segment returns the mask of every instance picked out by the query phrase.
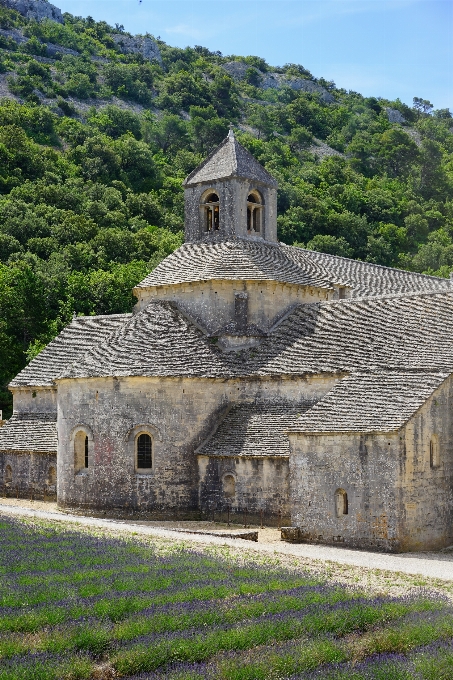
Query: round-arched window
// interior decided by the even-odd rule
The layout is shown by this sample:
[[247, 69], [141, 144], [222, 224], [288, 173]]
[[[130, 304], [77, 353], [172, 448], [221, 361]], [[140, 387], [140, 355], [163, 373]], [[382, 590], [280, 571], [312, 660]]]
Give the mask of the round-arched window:
[[152, 468], [152, 440], [151, 436], [147, 433], [140, 433], [136, 438], [136, 465], [137, 469], [148, 470]]
[[12, 481], [12, 469], [10, 465], [7, 465], [4, 472], [4, 479], [5, 483], [11, 483]]
[[234, 475], [228, 474], [223, 477], [223, 494], [225, 498], [233, 498], [235, 495], [235, 487], [236, 481]]
[[258, 233], [262, 231], [263, 211], [263, 204], [261, 196], [255, 189], [254, 191], [250, 192], [247, 198], [247, 231], [251, 233]]
[[210, 192], [204, 199], [202, 203], [202, 207], [204, 215], [204, 228], [206, 232], [218, 231], [220, 226], [219, 215], [219, 206], [220, 208], [219, 196], [214, 192]]
[[343, 489], [337, 489], [335, 493], [335, 504], [336, 516], [339, 517], [348, 514], [348, 497], [346, 491]]

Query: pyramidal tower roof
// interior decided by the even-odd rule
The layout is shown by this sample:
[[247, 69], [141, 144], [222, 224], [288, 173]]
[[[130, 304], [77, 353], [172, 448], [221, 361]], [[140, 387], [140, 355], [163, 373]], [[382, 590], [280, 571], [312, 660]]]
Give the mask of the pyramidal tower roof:
[[249, 179], [277, 188], [278, 185], [276, 181], [236, 139], [231, 128], [228, 135], [223, 141], [199, 166], [191, 172], [184, 182], [184, 186], [188, 187], [202, 183], [207, 182], [235, 177]]

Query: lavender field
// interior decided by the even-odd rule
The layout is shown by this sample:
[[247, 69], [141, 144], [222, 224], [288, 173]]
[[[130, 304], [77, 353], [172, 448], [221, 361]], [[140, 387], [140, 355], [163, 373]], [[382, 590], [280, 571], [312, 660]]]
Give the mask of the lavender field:
[[161, 541], [147, 542], [132, 535], [114, 538], [105, 533], [66, 527], [57, 523], [14, 519], [0, 515], [0, 680], [63, 680], [123, 678], [197, 680], [255, 680], [295, 678], [410, 680], [453, 679], [453, 609], [447, 597], [422, 589], [395, 598], [334, 582], [324, 575], [295, 567], [291, 570], [271, 562], [259, 564], [236, 555], [203, 553], [178, 542]]

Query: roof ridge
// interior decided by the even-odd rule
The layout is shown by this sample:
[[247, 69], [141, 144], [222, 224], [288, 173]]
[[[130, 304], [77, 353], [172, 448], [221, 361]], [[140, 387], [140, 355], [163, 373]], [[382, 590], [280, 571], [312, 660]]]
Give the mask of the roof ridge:
[[[334, 283], [348, 285], [340, 278], [328, 272], [322, 263], [318, 263], [295, 249], [283, 249], [278, 243], [262, 240], [251, 241], [243, 237], [230, 237], [213, 242], [192, 242], [183, 244], [166, 258], [135, 287], [136, 290], [152, 287], [192, 283], [210, 280], [228, 280], [273, 281], [304, 286], [331, 289]], [[232, 260], [230, 251], [236, 251], [240, 255]]]
[[183, 182], [183, 186], [185, 186], [190, 182], [191, 178], [197, 174], [200, 170], [204, 168], [209, 161], [214, 157], [216, 153], [228, 143], [229, 143], [229, 135], [199, 164], [199, 165], [190, 172]]
[[101, 315], [79, 315], [70, 320], [69, 325], [74, 321], [89, 319], [117, 318], [124, 317], [132, 316], [134, 314], [130, 313], [124, 312], [126, 313], [105, 314]]

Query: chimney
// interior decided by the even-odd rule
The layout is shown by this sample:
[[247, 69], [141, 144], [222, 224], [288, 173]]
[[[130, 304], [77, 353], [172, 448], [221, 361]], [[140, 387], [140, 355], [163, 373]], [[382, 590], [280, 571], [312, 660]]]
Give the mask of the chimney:
[[246, 332], [247, 327], [248, 323], [248, 294], [244, 292], [235, 293], [235, 308], [234, 312], [235, 316], [235, 322], [237, 329]]

